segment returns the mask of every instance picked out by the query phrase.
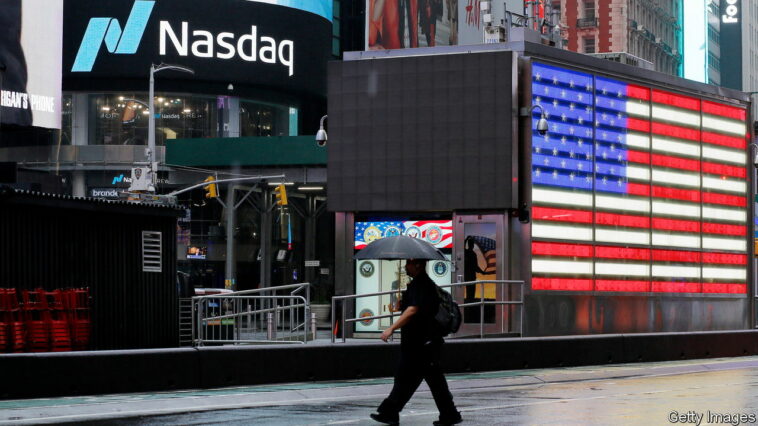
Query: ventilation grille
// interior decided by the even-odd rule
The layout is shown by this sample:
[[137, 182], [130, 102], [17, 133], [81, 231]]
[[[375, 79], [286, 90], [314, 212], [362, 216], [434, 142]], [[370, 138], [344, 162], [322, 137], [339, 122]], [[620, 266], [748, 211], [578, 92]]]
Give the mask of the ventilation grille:
[[143, 272], [162, 272], [162, 253], [161, 232], [143, 231], [142, 234], [142, 264]]

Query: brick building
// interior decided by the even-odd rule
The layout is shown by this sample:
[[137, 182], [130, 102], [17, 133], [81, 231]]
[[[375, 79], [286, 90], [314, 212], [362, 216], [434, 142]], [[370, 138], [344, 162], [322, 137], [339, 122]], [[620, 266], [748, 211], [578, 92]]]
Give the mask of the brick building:
[[553, 0], [553, 7], [561, 10], [561, 30], [563, 38], [567, 40], [567, 48], [572, 51], [589, 54], [613, 52], [627, 54], [651, 62], [655, 70], [679, 76], [679, 69], [682, 62], [681, 46], [682, 36], [681, 21], [682, 5], [680, 0]]

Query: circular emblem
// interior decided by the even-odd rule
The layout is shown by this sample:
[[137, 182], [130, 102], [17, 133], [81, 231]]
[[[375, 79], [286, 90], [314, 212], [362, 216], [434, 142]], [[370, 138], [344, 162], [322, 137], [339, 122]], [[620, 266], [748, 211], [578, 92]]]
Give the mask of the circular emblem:
[[363, 261], [359, 266], [359, 270], [362, 277], [368, 278], [372, 276], [374, 272], [375, 268], [372, 262], [368, 261]]
[[[364, 309], [360, 311], [359, 316], [361, 318], [370, 317], [374, 316], [374, 312], [369, 309]], [[367, 319], [369, 320], [364, 320], [360, 322], [365, 326], [369, 326], [373, 323], [374, 319]]]
[[426, 237], [427, 241], [434, 245], [439, 243], [442, 239], [442, 230], [437, 226], [432, 226], [427, 230]]
[[443, 277], [447, 272], [448, 268], [446, 262], [440, 261], [436, 261], [438, 262], [435, 262], [432, 269], [435, 275], [439, 277]]
[[378, 228], [374, 226], [369, 226], [364, 232], [364, 241], [368, 244], [382, 237], [382, 233], [381, 232]]
[[421, 234], [421, 229], [415, 226], [410, 226], [405, 230], [404, 235], [415, 238], [420, 238]]
[[398, 236], [402, 234], [402, 233], [401, 229], [395, 226], [390, 226], [385, 229], [384, 233], [384, 237], [389, 237]]

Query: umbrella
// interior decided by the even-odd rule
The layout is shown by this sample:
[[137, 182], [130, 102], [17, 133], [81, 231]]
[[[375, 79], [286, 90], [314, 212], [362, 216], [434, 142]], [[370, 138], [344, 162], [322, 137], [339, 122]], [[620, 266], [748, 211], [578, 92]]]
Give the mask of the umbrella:
[[353, 257], [357, 260], [364, 259], [417, 259], [440, 260], [446, 260], [443, 253], [432, 245], [422, 240], [410, 236], [400, 235], [379, 239], [372, 242]]

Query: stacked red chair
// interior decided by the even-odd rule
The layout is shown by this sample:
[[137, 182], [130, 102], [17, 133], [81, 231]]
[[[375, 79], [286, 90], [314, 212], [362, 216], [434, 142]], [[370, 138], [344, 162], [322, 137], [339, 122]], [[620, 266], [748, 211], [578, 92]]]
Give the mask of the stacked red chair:
[[58, 352], [71, 351], [72, 347], [72, 342], [67, 310], [64, 301], [64, 291], [57, 289], [51, 292], [45, 292], [45, 295], [50, 317], [50, 347], [53, 352]]
[[18, 353], [26, 351], [26, 331], [25, 324], [23, 320], [16, 290], [14, 289], [5, 289], [3, 296], [4, 300], [2, 303], [5, 308], [5, 313], [8, 325], [10, 341], [9, 351]]
[[91, 320], [89, 304], [89, 288], [87, 288], [65, 290], [64, 295], [64, 302], [66, 306], [73, 350], [85, 350], [88, 348], [91, 334]]
[[27, 349], [31, 352], [46, 352], [50, 351], [50, 329], [51, 319], [49, 310], [47, 304], [46, 292], [42, 289], [35, 290], [22, 290], [23, 301], [22, 306], [23, 315], [27, 333], [26, 332]]
[[11, 340], [9, 318], [9, 305], [6, 300], [6, 289], [0, 289], [0, 352], [9, 352], [11, 345]]

